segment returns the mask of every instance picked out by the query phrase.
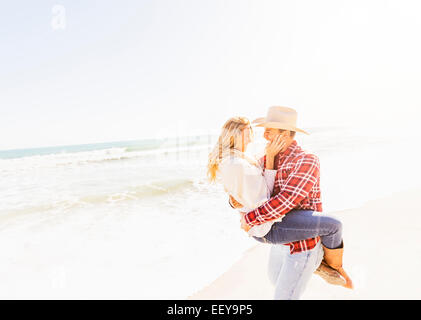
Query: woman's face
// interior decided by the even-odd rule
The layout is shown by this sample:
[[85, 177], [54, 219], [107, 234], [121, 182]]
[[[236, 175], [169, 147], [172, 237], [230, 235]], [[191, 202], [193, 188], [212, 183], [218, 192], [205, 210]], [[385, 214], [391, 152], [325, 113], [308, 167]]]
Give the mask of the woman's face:
[[247, 146], [252, 140], [252, 132], [250, 127], [249, 126], [242, 130], [243, 137], [243, 141], [244, 151], [246, 150]]

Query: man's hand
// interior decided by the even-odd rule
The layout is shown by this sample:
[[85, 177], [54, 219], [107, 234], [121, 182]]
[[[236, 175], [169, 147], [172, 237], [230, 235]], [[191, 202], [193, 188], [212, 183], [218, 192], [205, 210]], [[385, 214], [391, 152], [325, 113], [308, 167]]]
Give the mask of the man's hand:
[[244, 231], [248, 232], [251, 228], [252, 227], [248, 225], [245, 220], [245, 215], [247, 214], [242, 214], [241, 217], [241, 227]]
[[230, 197], [229, 195], [231, 205], [236, 209], [242, 208], [243, 206], [238, 202], [230, 195]]

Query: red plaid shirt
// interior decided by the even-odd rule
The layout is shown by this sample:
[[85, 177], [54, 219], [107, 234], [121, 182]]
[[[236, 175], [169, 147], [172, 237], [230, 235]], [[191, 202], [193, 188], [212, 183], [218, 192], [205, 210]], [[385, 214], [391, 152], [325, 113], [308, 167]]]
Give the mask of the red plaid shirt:
[[[272, 198], [256, 209], [247, 213], [245, 217], [246, 222], [251, 226], [258, 225], [282, 216], [286, 214], [293, 209], [303, 209], [321, 212], [322, 206], [320, 188], [320, 166], [318, 157], [312, 154], [307, 154], [298, 146], [295, 140], [293, 142], [284, 153], [278, 155], [279, 157], [275, 164], [277, 171]], [[291, 254], [305, 251], [313, 249], [319, 241], [320, 237], [297, 241], [286, 244], [290, 246], [290, 250]], [[265, 164], [266, 159], [264, 156], [263, 160]]]

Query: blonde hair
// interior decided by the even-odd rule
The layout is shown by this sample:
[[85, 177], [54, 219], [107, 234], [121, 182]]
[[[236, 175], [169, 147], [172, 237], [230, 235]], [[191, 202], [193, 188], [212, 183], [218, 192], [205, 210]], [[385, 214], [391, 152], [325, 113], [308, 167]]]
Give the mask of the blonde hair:
[[243, 117], [233, 117], [226, 121], [222, 128], [222, 131], [214, 148], [209, 154], [208, 159], [208, 168], [207, 172], [209, 180], [212, 182], [216, 180], [216, 176], [220, 162], [221, 162], [222, 158], [228, 154], [232, 155], [239, 152], [244, 152], [243, 134], [242, 133], [244, 129], [249, 127], [251, 131], [250, 122], [247, 118]]

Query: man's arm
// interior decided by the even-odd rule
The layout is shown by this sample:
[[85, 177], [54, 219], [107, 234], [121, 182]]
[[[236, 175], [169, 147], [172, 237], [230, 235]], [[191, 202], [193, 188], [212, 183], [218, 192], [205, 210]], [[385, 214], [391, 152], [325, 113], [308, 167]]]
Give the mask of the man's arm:
[[258, 225], [271, 220], [276, 219], [287, 213], [293, 209], [305, 198], [316, 183], [318, 181], [320, 173], [320, 164], [317, 156], [313, 155], [306, 155], [299, 159], [292, 173], [289, 175], [287, 180], [283, 185], [279, 193], [273, 197], [256, 209], [247, 213], [245, 216], [245, 222], [251, 226]]

